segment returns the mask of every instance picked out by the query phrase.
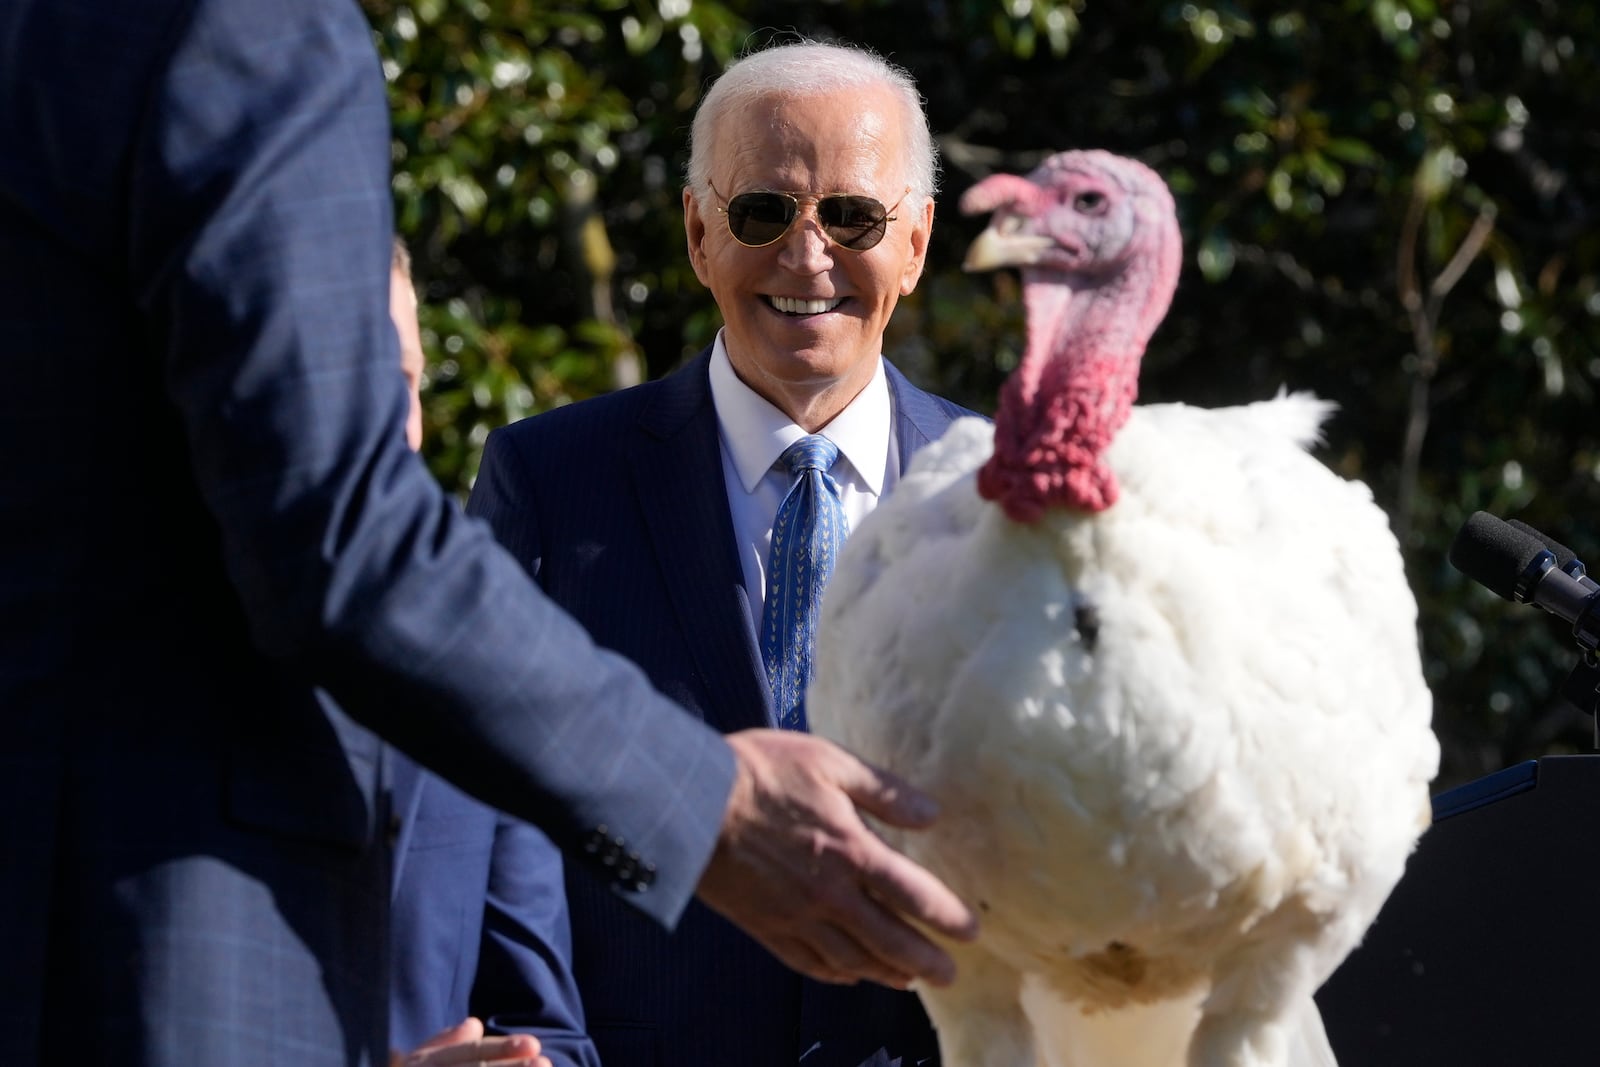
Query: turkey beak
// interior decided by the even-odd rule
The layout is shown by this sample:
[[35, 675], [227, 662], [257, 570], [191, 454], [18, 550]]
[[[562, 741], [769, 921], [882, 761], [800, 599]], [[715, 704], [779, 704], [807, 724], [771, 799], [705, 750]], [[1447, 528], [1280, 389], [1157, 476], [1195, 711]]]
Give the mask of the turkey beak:
[[962, 269], [969, 272], [992, 270], [1009, 266], [1027, 266], [1037, 263], [1055, 242], [1047, 237], [1017, 232], [1005, 233], [993, 225], [982, 232], [969, 248], [962, 264]]

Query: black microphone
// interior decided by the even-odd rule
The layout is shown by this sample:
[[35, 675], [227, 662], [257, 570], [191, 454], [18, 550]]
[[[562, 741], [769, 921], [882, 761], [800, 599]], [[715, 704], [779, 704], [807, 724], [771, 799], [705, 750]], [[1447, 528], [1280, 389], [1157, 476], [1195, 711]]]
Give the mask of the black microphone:
[[1557, 566], [1557, 555], [1546, 545], [1546, 540], [1515, 527], [1486, 512], [1477, 511], [1461, 527], [1449, 551], [1449, 562], [1463, 573], [1504, 598], [1519, 603], [1530, 603], [1573, 624], [1573, 633], [1581, 647], [1592, 653], [1600, 644], [1600, 589], [1592, 581], [1576, 578]]
[[1556, 557], [1556, 563], [1564, 572], [1579, 580], [1592, 589], [1600, 589], [1600, 584], [1588, 576], [1585, 564], [1577, 558], [1573, 550], [1539, 530], [1519, 520], [1506, 520], [1506, 524], [1542, 541], [1545, 545]]
[[1600, 641], [1600, 586], [1584, 574], [1584, 567], [1571, 551], [1525, 523], [1507, 523], [1483, 511], [1475, 512], [1459, 530], [1449, 552], [1449, 561], [1460, 571], [1507, 600], [1533, 604], [1573, 624], [1573, 634], [1583, 653], [1561, 688], [1561, 697], [1595, 719], [1595, 746], [1600, 749], [1600, 658], [1595, 654]]

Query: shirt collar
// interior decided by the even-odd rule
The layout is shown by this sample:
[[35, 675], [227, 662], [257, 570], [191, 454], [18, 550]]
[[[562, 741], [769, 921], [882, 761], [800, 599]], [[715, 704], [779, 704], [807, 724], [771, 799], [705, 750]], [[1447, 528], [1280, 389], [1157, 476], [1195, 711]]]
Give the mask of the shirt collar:
[[[788, 446], [807, 434], [795, 422], [739, 379], [728, 357], [720, 329], [714, 342], [709, 371], [711, 391], [721, 433], [744, 489], [751, 493]], [[881, 495], [887, 466], [891, 415], [891, 400], [881, 356], [876, 361], [873, 378], [849, 404], [819, 432], [835, 444], [866, 487], [875, 495]]]

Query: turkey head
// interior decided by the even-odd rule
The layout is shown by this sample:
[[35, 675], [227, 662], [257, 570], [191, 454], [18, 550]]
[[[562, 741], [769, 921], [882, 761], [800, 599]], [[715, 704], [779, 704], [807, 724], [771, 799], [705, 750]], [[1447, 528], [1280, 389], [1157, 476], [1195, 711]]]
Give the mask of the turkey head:
[[999, 504], [1013, 521], [1036, 522], [1048, 507], [1063, 506], [1097, 512], [1116, 502], [1117, 486], [1103, 453], [1126, 420], [1136, 394], [1139, 363], [1148, 340], [1170, 305], [1181, 261], [1181, 239], [1172, 198], [1162, 179], [1144, 164], [1097, 149], [1056, 153], [1027, 176], [996, 175], [976, 183], [960, 200], [963, 213], [993, 212], [991, 224], [970, 248], [964, 269], [1021, 268], [1028, 332], [1023, 360], [1002, 388], [995, 420], [995, 453], [979, 474], [979, 493]]

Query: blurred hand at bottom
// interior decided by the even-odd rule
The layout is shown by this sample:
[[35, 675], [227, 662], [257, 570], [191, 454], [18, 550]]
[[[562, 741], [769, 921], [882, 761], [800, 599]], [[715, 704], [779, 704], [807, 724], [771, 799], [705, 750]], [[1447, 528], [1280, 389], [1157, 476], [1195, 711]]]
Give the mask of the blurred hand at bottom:
[[483, 1024], [479, 1019], [470, 1017], [459, 1024], [432, 1036], [411, 1053], [391, 1052], [389, 1067], [447, 1067], [451, 1065], [480, 1065], [484, 1067], [552, 1067], [551, 1062], [540, 1054], [538, 1038], [525, 1034], [491, 1037], [485, 1037]]
[[957, 940], [969, 941], [978, 933], [976, 916], [939, 879], [890, 847], [863, 822], [857, 807], [888, 824], [907, 829], [926, 828], [938, 814], [933, 800], [890, 773], [872, 767], [831, 742], [802, 732], [755, 729], [728, 734], [738, 766], [718, 844], [698, 886], [699, 899], [747, 932], [792, 969], [819, 980], [847, 984], [864, 979], [904, 990], [916, 979], [943, 986], [954, 979], [954, 961], [917, 926]]

